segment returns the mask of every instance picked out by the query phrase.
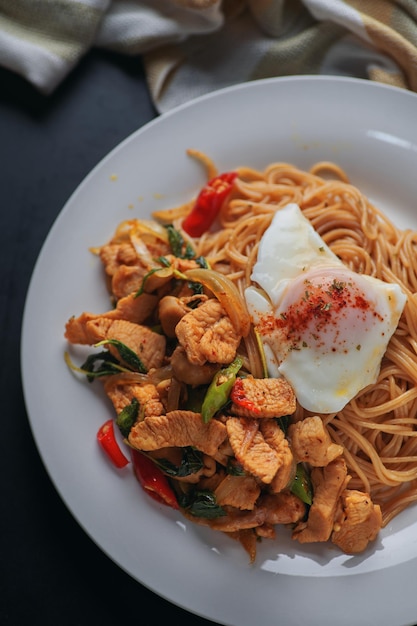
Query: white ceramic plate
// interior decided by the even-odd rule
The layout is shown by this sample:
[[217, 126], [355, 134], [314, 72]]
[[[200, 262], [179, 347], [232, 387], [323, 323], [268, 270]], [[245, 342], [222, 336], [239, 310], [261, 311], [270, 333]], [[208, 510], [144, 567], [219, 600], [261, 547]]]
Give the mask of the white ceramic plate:
[[288, 161], [307, 169], [315, 160], [332, 159], [345, 168], [353, 181], [400, 226], [417, 228], [417, 94], [354, 79], [326, 77], [295, 77], [252, 82], [203, 97], [157, 119], [130, 136], [94, 169], [66, 204], [48, 236], [33, 273], [24, 316], [22, 344], [23, 385], [31, 425], [42, 459], [57, 489], [79, 523], [108, 556], [138, 581], [181, 607], [219, 623], [232, 626], [318, 625], [357, 625], [401, 626], [417, 622], [416, 582], [417, 560], [417, 510], [412, 508], [397, 517], [365, 554], [350, 557], [324, 545], [302, 546], [280, 531], [276, 541], [264, 541], [259, 548], [256, 565], [250, 566], [243, 548], [223, 535], [191, 524], [171, 509], [157, 505], [142, 492], [129, 469], [115, 472], [102, 457], [94, 438], [99, 425], [113, 413], [98, 384], [88, 385], [72, 376], [63, 361], [65, 320], [86, 310], [101, 312], [110, 308], [98, 261], [88, 249], [106, 242], [121, 219], [149, 215], [150, 211], [176, 205], [194, 195], [205, 181], [202, 168], [185, 153], [190, 146], [207, 152], [222, 170], [245, 164], [260, 168], [273, 161]]

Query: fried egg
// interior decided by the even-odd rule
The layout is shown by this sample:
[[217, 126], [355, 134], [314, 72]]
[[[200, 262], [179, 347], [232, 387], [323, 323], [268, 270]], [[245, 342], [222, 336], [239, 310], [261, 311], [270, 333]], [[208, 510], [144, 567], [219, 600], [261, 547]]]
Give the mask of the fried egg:
[[320, 413], [337, 413], [362, 389], [376, 381], [387, 345], [397, 326], [406, 302], [406, 296], [397, 284], [386, 283], [378, 279], [353, 272], [332, 252], [302, 213], [297, 204], [290, 204], [277, 212], [260, 242], [257, 259], [251, 275], [252, 285], [245, 290], [245, 298], [250, 315], [264, 346], [269, 377], [284, 376], [292, 386], [300, 405], [310, 411]]

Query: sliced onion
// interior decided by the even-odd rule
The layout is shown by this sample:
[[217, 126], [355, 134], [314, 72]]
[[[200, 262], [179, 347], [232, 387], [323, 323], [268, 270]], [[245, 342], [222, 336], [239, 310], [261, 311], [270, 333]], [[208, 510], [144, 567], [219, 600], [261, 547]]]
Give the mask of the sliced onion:
[[160, 240], [168, 244], [169, 240], [167, 230], [158, 222], [154, 220], [141, 219], [136, 222], [135, 227], [135, 233], [141, 236], [145, 236], [147, 235]]
[[183, 272], [188, 280], [199, 282], [212, 291], [227, 313], [237, 333], [245, 337], [248, 335], [251, 325], [250, 318], [244, 301], [237, 287], [228, 277], [210, 269], [193, 269]]
[[121, 243], [128, 241], [133, 228], [134, 228], [136, 220], [134, 218], [129, 220], [125, 220], [119, 223], [113, 236], [110, 242], [116, 244]]
[[106, 382], [109, 386], [121, 384], [147, 384], [151, 383], [157, 385], [162, 381], [171, 379], [173, 375], [172, 369], [170, 365], [166, 365], [156, 369], [153, 369], [150, 373], [144, 374], [137, 372], [123, 372], [109, 376]]
[[130, 240], [133, 246], [138, 257], [144, 265], [152, 268], [159, 266], [154, 260], [146, 245], [140, 237], [136, 233], [131, 233]]
[[268, 377], [268, 372], [264, 350], [260, 336], [256, 329], [252, 328], [251, 331], [245, 339], [245, 344], [248, 356], [250, 371], [255, 378], [263, 378]]
[[126, 385], [137, 384], [141, 385], [148, 384], [150, 381], [148, 374], [144, 374], [137, 372], [122, 372], [119, 374], [115, 374], [107, 377], [106, 382], [106, 389], [112, 389], [119, 385]]

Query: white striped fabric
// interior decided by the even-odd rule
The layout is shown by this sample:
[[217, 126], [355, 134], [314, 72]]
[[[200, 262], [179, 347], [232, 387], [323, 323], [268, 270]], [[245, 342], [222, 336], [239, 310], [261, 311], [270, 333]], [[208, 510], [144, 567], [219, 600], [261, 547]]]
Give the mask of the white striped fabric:
[[95, 46], [125, 54], [143, 56], [152, 98], [158, 110], [164, 112], [185, 101], [218, 88], [258, 78], [298, 74], [340, 74], [380, 81], [417, 91], [417, 2], [413, 0], [276, 0], [67, 0], [0, 0], [0, 65], [20, 74], [45, 93], [51, 93], [77, 64], [90, 48]]

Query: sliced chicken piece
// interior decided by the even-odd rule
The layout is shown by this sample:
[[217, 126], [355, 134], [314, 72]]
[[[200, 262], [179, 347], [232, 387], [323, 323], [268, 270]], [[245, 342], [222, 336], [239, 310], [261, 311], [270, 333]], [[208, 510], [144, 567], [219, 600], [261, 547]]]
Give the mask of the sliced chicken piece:
[[278, 492], [286, 487], [294, 471], [294, 465], [291, 451], [283, 433], [276, 421], [271, 419], [265, 419], [257, 421], [250, 418], [244, 418], [228, 417], [226, 424], [230, 445], [237, 460], [245, 470], [266, 484], [270, 484], [272, 492]]
[[342, 457], [338, 457], [323, 468], [313, 468], [311, 475], [314, 496], [307, 520], [306, 522], [301, 522], [294, 530], [293, 537], [301, 543], [320, 542], [324, 542], [329, 539], [332, 531], [339, 498], [346, 486], [350, 478], [347, 474], [347, 469], [345, 461]]
[[227, 475], [215, 490], [216, 501], [220, 506], [229, 505], [242, 510], [253, 510], [261, 491], [260, 487], [256, 481], [252, 476], [241, 476]]
[[243, 418], [231, 417], [226, 421], [226, 426], [229, 440], [235, 456], [238, 461], [244, 468], [248, 472], [263, 482], [267, 484], [271, 483], [280, 466], [280, 461], [278, 453], [266, 442], [262, 433], [259, 428], [259, 421], [248, 418]]
[[165, 234], [161, 237], [154, 234], [137, 233], [138, 220], [128, 220], [121, 225], [116, 231], [110, 241], [99, 249], [99, 255], [108, 275], [112, 275], [123, 265], [136, 265], [145, 268], [151, 268], [154, 264], [153, 259], [168, 255], [171, 249]]
[[111, 292], [117, 300], [127, 296], [130, 294], [136, 294], [142, 286], [144, 278], [148, 272], [147, 268], [137, 265], [133, 266], [121, 265], [114, 273], [111, 279]]
[[300, 520], [305, 514], [305, 505], [297, 498], [290, 493], [283, 493], [269, 496], [261, 496], [258, 504], [250, 511], [240, 510], [236, 508], [227, 506], [223, 507], [226, 515], [210, 520], [203, 518], [192, 517], [193, 521], [209, 526], [214, 529], [230, 533], [241, 531], [246, 529], [262, 527], [267, 524], [272, 526], [278, 524], [292, 524]]
[[242, 337], [236, 333], [229, 317], [228, 317], [219, 301], [215, 299], [209, 299], [198, 307], [183, 316], [177, 325], [175, 331], [179, 342], [185, 350], [189, 361], [195, 365], [204, 365], [207, 361], [211, 363], [230, 364], [233, 360]]
[[[110, 324], [106, 323], [99, 323], [103, 320], [93, 320], [87, 324], [88, 331], [94, 339], [94, 343], [104, 340], [110, 339], [114, 339], [124, 344], [138, 355], [147, 370], [160, 367], [163, 362], [165, 354], [166, 340], [164, 336], [154, 332], [149, 327], [121, 320], [110, 321]], [[119, 356], [118, 349], [110, 344], [109, 349], [117, 358]]]
[[139, 261], [137, 254], [133, 245], [129, 242], [128, 242], [114, 244], [110, 243], [102, 246], [99, 251], [99, 255], [105, 269], [106, 274], [112, 277], [122, 265], [137, 265]]
[[171, 267], [183, 273], [191, 269], [197, 269], [201, 267], [196, 261], [195, 259], [191, 259], [183, 258], [176, 256], [172, 254], [164, 254], [165, 258], [169, 263]]
[[118, 301], [116, 307], [104, 313], [96, 314], [89, 312], [85, 312], [77, 317], [71, 317], [66, 324], [65, 333], [65, 337], [70, 343], [77, 344], [91, 344], [86, 328], [86, 324], [91, 321], [96, 319], [103, 318], [114, 320], [118, 319], [140, 324], [149, 317], [157, 304], [157, 297], [149, 294], [143, 294], [135, 298], [132, 293]]
[[283, 490], [289, 483], [295, 472], [295, 464], [292, 452], [283, 431], [275, 420], [271, 419], [260, 420], [260, 429], [267, 444], [277, 453], [279, 460], [279, 466], [270, 486], [272, 492], [277, 493]]
[[[164, 361], [166, 341], [165, 337], [153, 331], [147, 327], [124, 320], [114, 320], [104, 317], [99, 317], [89, 321], [85, 325], [85, 333], [88, 344], [93, 345], [102, 341], [111, 339], [119, 341], [135, 352], [147, 370], [160, 367]], [[119, 353], [116, 347], [109, 344], [108, 349], [115, 357], [120, 359]]]
[[[116, 307], [113, 311], [109, 311], [107, 316], [113, 319], [124, 319], [124, 320], [139, 324], [143, 323], [152, 314], [156, 307], [158, 299], [155, 295], [143, 293], [138, 296], [131, 293], [117, 301]], [[113, 317], [110, 313], [115, 312]]]
[[215, 456], [221, 444], [227, 436], [226, 427], [219, 421], [214, 419], [207, 423], [203, 422], [201, 414], [182, 410], [176, 410], [160, 416], [151, 416], [134, 425], [129, 435], [129, 441], [133, 447], [145, 451], [155, 450], [166, 447], [179, 447], [192, 446], [210, 456]]
[[306, 505], [297, 497], [293, 494], [287, 491], [284, 491], [276, 494], [266, 494], [261, 497], [259, 503], [259, 507], [265, 509], [265, 522], [272, 525], [283, 524], [292, 524], [298, 522], [304, 518], [306, 511]]
[[160, 415], [164, 413], [164, 407], [160, 399], [157, 389], [154, 384], [150, 383], [143, 384], [135, 383], [124, 383], [120, 377], [116, 376], [110, 376], [103, 385], [106, 393], [112, 402], [117, 415], [127, 406], [130, 405], [134, 398], [138, 400], [140, 408], [141, 416]]
[[382, 524], [382, 516], [380, 507], [372, 502], [369, 494], [355, 490], [345, 490], [342, 494], [340, 511], [336, 518], [332, 535], [331, 540], [347, 554], [353, 554], [363, 552], [369, 543], [375, 539], [381, 528]]
[[290, 415], [295, 412], [296, 406], [296, 400], [295, 395], [291, 386], [284, 378], [271, 378], [255, 379], [252, 375], [245, 378], [238, 378], [233, 388], [231, 395], [232, 403], [230, 411], [233, 415], [245, 417], [265, 418], [280, 417], [286, 415]]
[[322, 420], [319, 416], [312, 416], [290, 425], [288, 429], [288, 437], [290, 440], [292, 450], [297, 462], [306, 462], [315, 467], [323, 467], [339, 456], [343, 454], [343, 447], [332, 442], [329, 433]]

